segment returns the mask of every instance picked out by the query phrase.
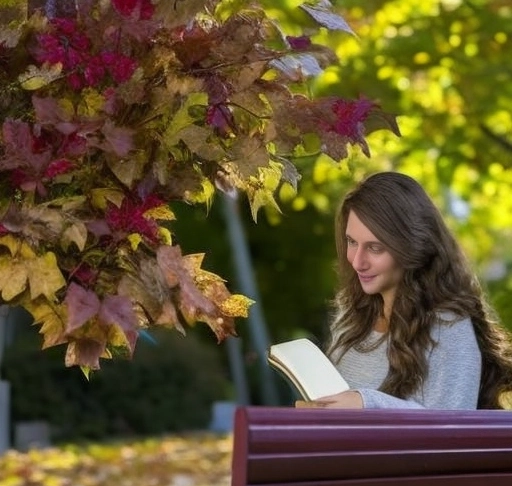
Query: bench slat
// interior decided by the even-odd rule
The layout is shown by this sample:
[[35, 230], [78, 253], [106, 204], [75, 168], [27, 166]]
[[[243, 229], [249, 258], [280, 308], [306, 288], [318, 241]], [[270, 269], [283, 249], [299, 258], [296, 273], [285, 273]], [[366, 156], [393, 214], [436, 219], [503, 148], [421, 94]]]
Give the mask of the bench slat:
[[[293, 482], [293, 486], [410, 486], [510, 486], [512, 483], [512, 473], [502, 473], [504, 474], [461, 475], [453, 476], [437, 475], [425, 477], [382, 478], [377, 478], [357, 480], [336, 480], [305, 482]], [[265, 486], [285, 486], [291, 483], [266, 483]], [[246, 486], [256, 486], [251, 483]]]
[[334, 479], [353, 479], [431, 475], [472, 473], [479, 474], [503, 473], [503, 463], [512, 460], [512, 448], [505, 451], [500, 450], [476, 451], [397, 451], [379, 452], [369, 451], [365, 453], [291, 454], [260, 455], [249, 459], [248, 475], [255, 484], [266, 484], [273, 481], [284, 483], [294, 483], [295, 478], [308, 481]]
[[395, 424], [386, 426], [360, 426], [340, 425], [325, 427], [313, 425], [309, 427], [280, 427], [277, 435], [275, 426], [267, 427], [255, 426], [251, 428], [251, 451], [256, 454], [277, 453], [283, 450], [292, 450], [297, 453], [304, 452], [359, 451], [364, 451], [370, 448], [377, 451], [414, 449], [418, 450], [431, 449], [441, 450], [462, 449], [466, 448], [466, 444], [470, 444], [470, 449], [492, 449], [509, 448], [511, 444], [512, 430], [512, 424], [507, 426], [479, 426], [471, 425], [460, 427], [448, 427], [420, 426]]
[[232, 478], [232, 486], [261, 485], [288, 485], [305, 486], [312, 484], [327, 486], [338, 484], [388, 484], [392, 481], [416, 478], [412, 484], [419, 485], [426, 478], [430, 481], [435, 477], [450, 477], [439, 484], [463, 484], [454, 482], [463, 477], [479, 478], [483, 475], [509, 480], [512, 476], [512, 413], [507, 411], [364, 410], [300, 409], [284, 407], [239, 407], [235, 415]]

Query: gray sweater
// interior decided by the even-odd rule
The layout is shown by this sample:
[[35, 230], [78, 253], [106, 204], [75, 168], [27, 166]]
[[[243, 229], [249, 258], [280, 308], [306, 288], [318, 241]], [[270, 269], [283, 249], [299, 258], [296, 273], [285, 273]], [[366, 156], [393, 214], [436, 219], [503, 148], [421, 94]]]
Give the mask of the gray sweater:
[[[364, 408], [392, 408], [467, 409], [476, 409], [477, 404], [481, 370], [481, 355], [471, 321], [469, 318], [452, 323], [441, 320], [432, 330], [432, 338], [436, 344], [427, 351], [428, 372], [423, 384], [415, 393], [406, 399], [400, 399], [382, 392], [378, 390], [387, 375], [389, 367], [387, 355], [388, 343], [384, 339], [374, 350], [363, 352], [351, 349], [344, 355], [336, 366], [351, 388], [358, 391], [362, 396]], [[367, 344], [378, 341], [383, 335], [374, 330], [368, 339]]]

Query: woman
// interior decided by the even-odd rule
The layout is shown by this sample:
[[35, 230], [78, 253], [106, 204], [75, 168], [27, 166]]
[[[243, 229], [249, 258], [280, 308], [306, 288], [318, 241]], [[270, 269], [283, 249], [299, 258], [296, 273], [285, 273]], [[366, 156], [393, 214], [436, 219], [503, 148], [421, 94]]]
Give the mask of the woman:
[[461, 249], [445, 224], [441, 215], [421, 186], [413, 179], [400, 173], [384, 172], [371, 176], [361, 183], [343, 201], [336, 219], [336, 240], [342, 283], [336, 298], [336, 311], [328, 354], [351, 387], [350, 391], [322, 398], [316, 402], [316, 406], [343, 408], [417, 408], [450, 409], [502, 408], [499, 395], [512, 389], [512, 350], [507, 333], [493, 319], [477, 280], [471, 271]]

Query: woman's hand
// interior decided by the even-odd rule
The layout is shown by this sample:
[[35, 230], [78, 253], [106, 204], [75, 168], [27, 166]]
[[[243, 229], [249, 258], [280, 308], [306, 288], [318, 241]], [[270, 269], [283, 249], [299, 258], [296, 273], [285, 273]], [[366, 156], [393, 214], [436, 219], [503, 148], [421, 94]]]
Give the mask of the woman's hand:
[[295, 402], [296, 408], [331, 408], [354, 409], [363, 409], [363, 403], [361, 395], [356, 391], [349, 391], [351, 390], [327, 396], [311, 401], [305, 401], [299, 400]]

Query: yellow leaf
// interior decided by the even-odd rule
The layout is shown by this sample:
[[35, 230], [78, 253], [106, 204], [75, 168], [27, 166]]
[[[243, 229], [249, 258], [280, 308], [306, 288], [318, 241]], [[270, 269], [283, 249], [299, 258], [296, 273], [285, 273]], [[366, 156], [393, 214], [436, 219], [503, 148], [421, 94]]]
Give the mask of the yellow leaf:
[[164, 220], [171, 221], [176, 219], [175, 215], [168, 205], [163, 205], [156, 207], [146, 211], [144, 214], [145, 217], [151, 218], [157, 220]]
[[280, 213], [281, 211], [277, 203], [274, 198], [273, 191], [263, 188], [259, 188], [251, 191], [249, 188], [247, 191], [249, 199], [251, 209], [251, 213], [254, 221], [257, 221], [257, 213], [261, 207], [269, 206], [273, 208]]
[[66, 282], [57, 264], [55, 253], [49, 252], [44, 255], [29, 261], [28, 279], [29, 281], [31, 298], [35, 300], [38, 296], [43, 295], [50, 301], [54, 301], [56, 292], [64, 286]]
[[87, 200], [86, 196], [78, 195], [80, 196], [68, 196], [52, 200], [50, 205], [54, 207], [56, 206], [61, 208], [64, 211], [70, 211], [80, 209]]
[[8, 281], [10, 272], [10, 268], [13, 262], [12, 256], [4, 254], [6, 255], [0, 255], [0, 291]]
[[260, 167], [258, 171], [258, 177], [250, 177], [247, 189], [247, 193], [251, 208], [251, 212], [254, 220], [257, 221], [257, 213], [261, 207], [270, 206], [278, 212], [282, 213], [274, 197], [274, 193], [280, 184], [282, 173], [282, 165], [275, 162], [270, 162], [268, 167]]
[[50, 65], [44, 64], [40, 69], [33, 65], [29, 66], [27, 71], [18, 77], [19, 80], [23, 89], [28, 90], [37, 90], [49, 84], [60, 77], [62, 69], [62, 64], [58, 63]]
[[193, 254], [190, 254], [183, 256], [183, 263], [185, 267], [192, 275], [194, 275], [201, 270], [201, 266], [204, 259], [205, 255], [204, 253], [197, 253]]
[[90, 376], [91, 370], [89, 367], [85, 366], [80, 366], [80, 368], [83, 374], [88, 381], [90, 380]]
[[0, 237], [0, 245], [8, 248], [10, 252], [11, 256], [13, 256], [17, 254], [21, 246], [22, 241], [9, 234], [4, 236]]
[[172, 245], [172, 235], [170, 231], [167, 228], [159, 227], [158, 232], [159, 237], [163, 244], [168, 245]]
[[19, 256], [22, 258], [27, 259], [31, 259], [36, 257], [36, 253], [35, 252], [29, 245], [22, 241], [19, 250]]
[[140, 234], [136, 233], [131, 233], [127, 238], [130, 243], [131, 247], [133, 251], [136, 251], [139, 245], [142, 241], [142, 238]]
[[116, 206], [120, 207], [124, 198], [124, 195], [122, 191], [108, 188], [97, 188], [91, 190], [91, 201], [93, 206], [99, 209], [105, 210], [108, 202], [113, 202]]
[[251, 305], [256, 302], [243, 295], [239, 294], [234, 294], [220, 304], [220, 308], [223, 313], [228, 316], [233, 317], [248, 317], [248, 310]]
[[2, 274], [3, 285], [2, 286], [2, 299], [7, 302], [22, 293], [27, 288], [27, 277], [28, 271], [25, 263], [15, 261], [11, 261], [9, 264], [1, 268], [0, 271]]
[[269, 162], [269, 167], [261, 167], [259, 170], [259, 178], [265, 188], [272, 191], [275, 191], [279, 185], [282, 177], [282, 165], [278, 163], [274, 162]]
[[43, 335], [43, 342], [42, 349], [44, 349], [67, 342], [65, 334], [65, 322], [67, 318], [66, 306], [60, 305], [50, 306], [48, 302], [44, 299], [28, 300], [23, 305], [26, 310], [30, 312], [34, 319], [34, 323], [41, 325], [39, 333]]
[[105, 104], [105, 99], [103, 95], [97, 91], [91, 88], [87, 88], [82, 90], [80, 100], [80, 102], [77, 107], [77, 114], [83, 116], [89, 117], [93, 117], [97, 115], [103, 108]]
[[194, 204], [206, 204], [208, 210], [210, 209], [215, 193], [215, 188], [213, 184], [207, 179], [203, 179], [201, 182], [201, 189], [195, 192], [187, 191], [185, 195], [187, 202]]
[[71, 121], [75, 115], [75, 108], [72, 100], [67, 98], [62, 98], [58, 100], [58, 104], [62, 111], [61, 112], [61, 116], [64, 116], [66, 121]]
[[70, 244], [74, 242], [79, 251], [83, 251], [86, 243], [88, 232], [85, 224], [81, 222], [77, 222], [66, 228], [62, 236], [62, 245], [65, 250], [67, 250]]
[[112, 324], [109, 328], [107, 338], [107, 342], [113, 346], [118, 347], [130, 349], [130, 344], [125, 333], [121, 327], [116, 324]]

